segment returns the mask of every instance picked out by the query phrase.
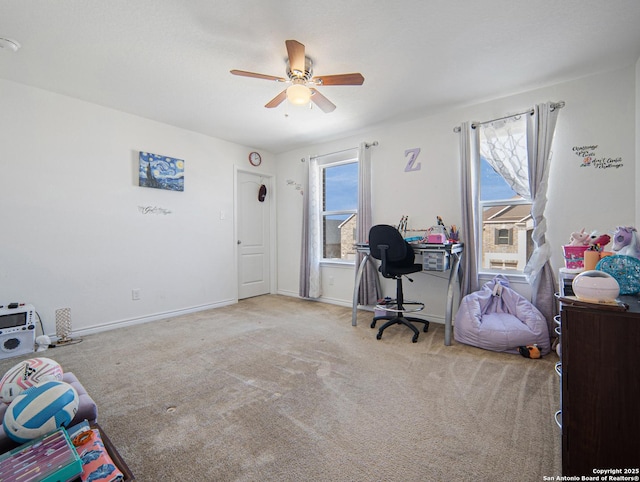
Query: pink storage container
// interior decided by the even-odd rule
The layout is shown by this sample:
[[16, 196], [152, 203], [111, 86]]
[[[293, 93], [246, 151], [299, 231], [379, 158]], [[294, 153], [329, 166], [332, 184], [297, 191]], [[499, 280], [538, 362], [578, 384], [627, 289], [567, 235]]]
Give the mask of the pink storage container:
[[577, 246], [565, 245], [563, 247], [563, 251], [565, 263], [565, 267], [568, 269], [584, 269], [584, 253], [590, 246]]
[[445, 234], [439, 233], [435, 233], [437, 234], [428, 234], [427, 241], [427, 243], [432, 244], [443, 244], [447, 242], [447, 238], [446, 238]]

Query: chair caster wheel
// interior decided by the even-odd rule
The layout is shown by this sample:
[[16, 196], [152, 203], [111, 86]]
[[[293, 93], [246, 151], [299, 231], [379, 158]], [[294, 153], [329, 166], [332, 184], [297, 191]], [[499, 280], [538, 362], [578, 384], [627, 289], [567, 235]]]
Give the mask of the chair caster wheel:
[[370, 326], [372, 329], [375, 328], [376, 324], [376, 320], [372, 321], [372, 322]]
[[418, 339], [418, 335], [417, 334], [413, 336], [412, 341], [413, 343], [417, 343]]
[[425, 324], [423, 331], [423, 332], [427, 333], [425, 332], [428, 332], [429, 325], [427, 324]]
[[376, 335], [376, 339], [379, 340], [381, 339], [382, 335], [382, 333], [379, 333]]

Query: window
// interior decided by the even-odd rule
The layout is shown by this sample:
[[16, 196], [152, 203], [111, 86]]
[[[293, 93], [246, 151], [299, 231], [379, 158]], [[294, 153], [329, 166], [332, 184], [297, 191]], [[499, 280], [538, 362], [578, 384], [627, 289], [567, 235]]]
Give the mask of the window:
[[322, 261], [343, 262], [355, 262], [356, 252], [354, 248], [357, 219], [358, 195], [358, 163], [356, 158], [343, 161], [324, 164], [320, 166], [320, 176], [322, 200], [321, 217], [322, 241]]
[[501, 229], [495, 229], [495, 245], [513, 245], [513, 240], [512, 235], [513, 229]]
[[523, 115], [481, 126], [479, 134], [480, 142], [480, 208], [482, 215], [479, 237], [481, 248], [479, 272], [508, 271], [521, 274], [533, 250], [531, 235], [533, 224], [531, 213], [531, 200], [528, 184], [528, 168], [526, 134], [526, 120]]

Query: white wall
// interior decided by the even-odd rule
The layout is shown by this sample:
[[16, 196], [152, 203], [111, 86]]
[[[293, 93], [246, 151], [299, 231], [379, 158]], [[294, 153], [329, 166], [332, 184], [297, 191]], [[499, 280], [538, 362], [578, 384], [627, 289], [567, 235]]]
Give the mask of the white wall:
[[[0, 81], [0, 305], [17, 300], [34, 304], [43, 320], [46, 333], [55, 334], [55, 309], [71, 307], [74, 332], [83, 333], [113, 325], [151, 320], [174, 313], [233, 303], [237, 298], [236, 269], [233, 218], [234, 200], [233, 175], [235, 165], [246, 169], [248, 148], [12, 82]], [[636, 118], [640, 118], [639, 88], [635, 81], [639, 65], [484, 103], [368, 129], [357, 135], [276, 156], [263, 152], [263, 164], [256, 172], [277, 172], [277, 273], [279, 294], [298, 296], [302, 195], [287, 180], [303, 183], [306, 166], [299, 159], [357, 146], [361, 140], [380, 142], [372, 149], [374, 222], [396, 224], [402, 215], [409, 215], [410, 227], [425, 227], [435, 223], [435, 215], [441, 215], [447, 224], [460, 224], [458, 135], [451, 130], [463, 120], [481, 121], [525, 109], [538, 102], [564, 100], [567, 106], [561, 111], [556, 133], [549, 199], [549, 242], [555, 247], [552, 262], [556, 268], [562, 265], [561, 247], [573, 230], [583, 228], [609, 232], [618, 224], [640, 225], [640, 214], [636, 206], [640, 174], [635, 157], [640, 148]], [[180, 193], [137, 187], [137, 153], [139, 149], [185, 159], [185, 191]], [[414, 284], [407, 284], [407, 296], [427, 302], [426, 315], [435, 320], [443, 320], [446, 273], [416, 276]], [[330, 267], [323, 269], [323, 301], [350, 305], [354, 276], [352, 268]], [[622, 158], [622, 168], [601, 170], [581, 167], [573, 146], [598, 144], [597, 157]], [[405, 173], [405, 150], [420, 147], [421, 171]], [[137, 206], [155, 206], [173, 211], [168, 215], [142, 215]], [[131, 300], [131, 289], [141, 289], [140, 301]]]
[[[560, 113], [555, 135], [548, 199], [548, 240], [554, 248], [552, 262], [555, 269], [563, 266], [561, 246], [567, 242], [572, 231], [583, 228], [607, 232], [622, 224], [633, 224], [639, 218], [635, 204], [637, 180], [635, 110], [635, 65], [630, 67], [462, 108], [455, 109], [413, 120], [372, 128], [359, 135], [278, 155], [279, 200], [278, 205], [279, 293], [297, 296], [302, 196], [284, 183], [287, 178], [302, 183], [304, 172], [300, 158], [356, 146], [362, 141], [378, 141], [380, 146], [372, 148], [373, 223], [397, 224], [402, 215], [409, 215], [409, 227], [420, 228], [435, 224], [437, 215], [441, 215], [446, 224], [461, 225], [460, 182], [458, 136], [452, 129], [463, 121], [483, 121], [526, 110], [536, 103], [565, 100], [566, 106]], [[437, 321], [444, 318], [443, 296], [446, 288], [446, 273], [442, 279], [416, 274], [414, 284], [407, 284], [407, 296], [423, 300], [427, 305], [425, 315]], [[350, 305], [354, 271], [324, 266], [323, 271], [323, 300]], [[622, 158], [623, 167], [604, 169], [581, 167], [582, 161], [573, 150], [574, 146], [597, 145], [596, 158]], [[407, 162], [405, 150], [420, 147], [421, 171], [404, 173]], [[528, 286], [515, 287], [528, 296]], [[326, 284], [327, 277], [334, 277], [333, 287]], [[393, 293], [393, 286], [386, 284], [387, 293]]]
[[[146, 321], [173, 313], [223, 305], [237, 301], [234, 229], [234, 165], [250, 168], [247, 159], [249, 148], [26, 86], [0, 80], [0, 240], [0, 304], [17, 301], [33, 304], [43, 320], [46, 333], [55, 334], [55, 309], [70, 307], [74, 333], [88, 332], [112, 324]], [[185, 191], [177, 192], [139, 187], [137, 183], [138, 150], [185, 159]], [[171, 214], [142, 214], [138, 206], [151, 206], [170, 210]], [[263, 152], [263, 165], [255, 170], [266, 172], [273, 163], [273, 156]], [[132, 289], [140, 289], [141, 300], [132, 301]]]

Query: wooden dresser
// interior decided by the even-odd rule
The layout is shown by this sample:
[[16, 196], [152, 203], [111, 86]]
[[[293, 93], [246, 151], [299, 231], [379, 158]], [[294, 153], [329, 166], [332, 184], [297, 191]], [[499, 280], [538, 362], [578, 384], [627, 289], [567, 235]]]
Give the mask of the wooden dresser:
[[562, 432], [562, 472], [564, 476], [595, 476], [594, 469], [620, 469], [619, 475], [640, 476], [640, 305], [638, 296], [622, 296], [618, 298], [629, 305], [629, 311], [616, 311], [561, 303], [561, 363], [558, 370], [561, 377], [561, 410], [560, 417]]

